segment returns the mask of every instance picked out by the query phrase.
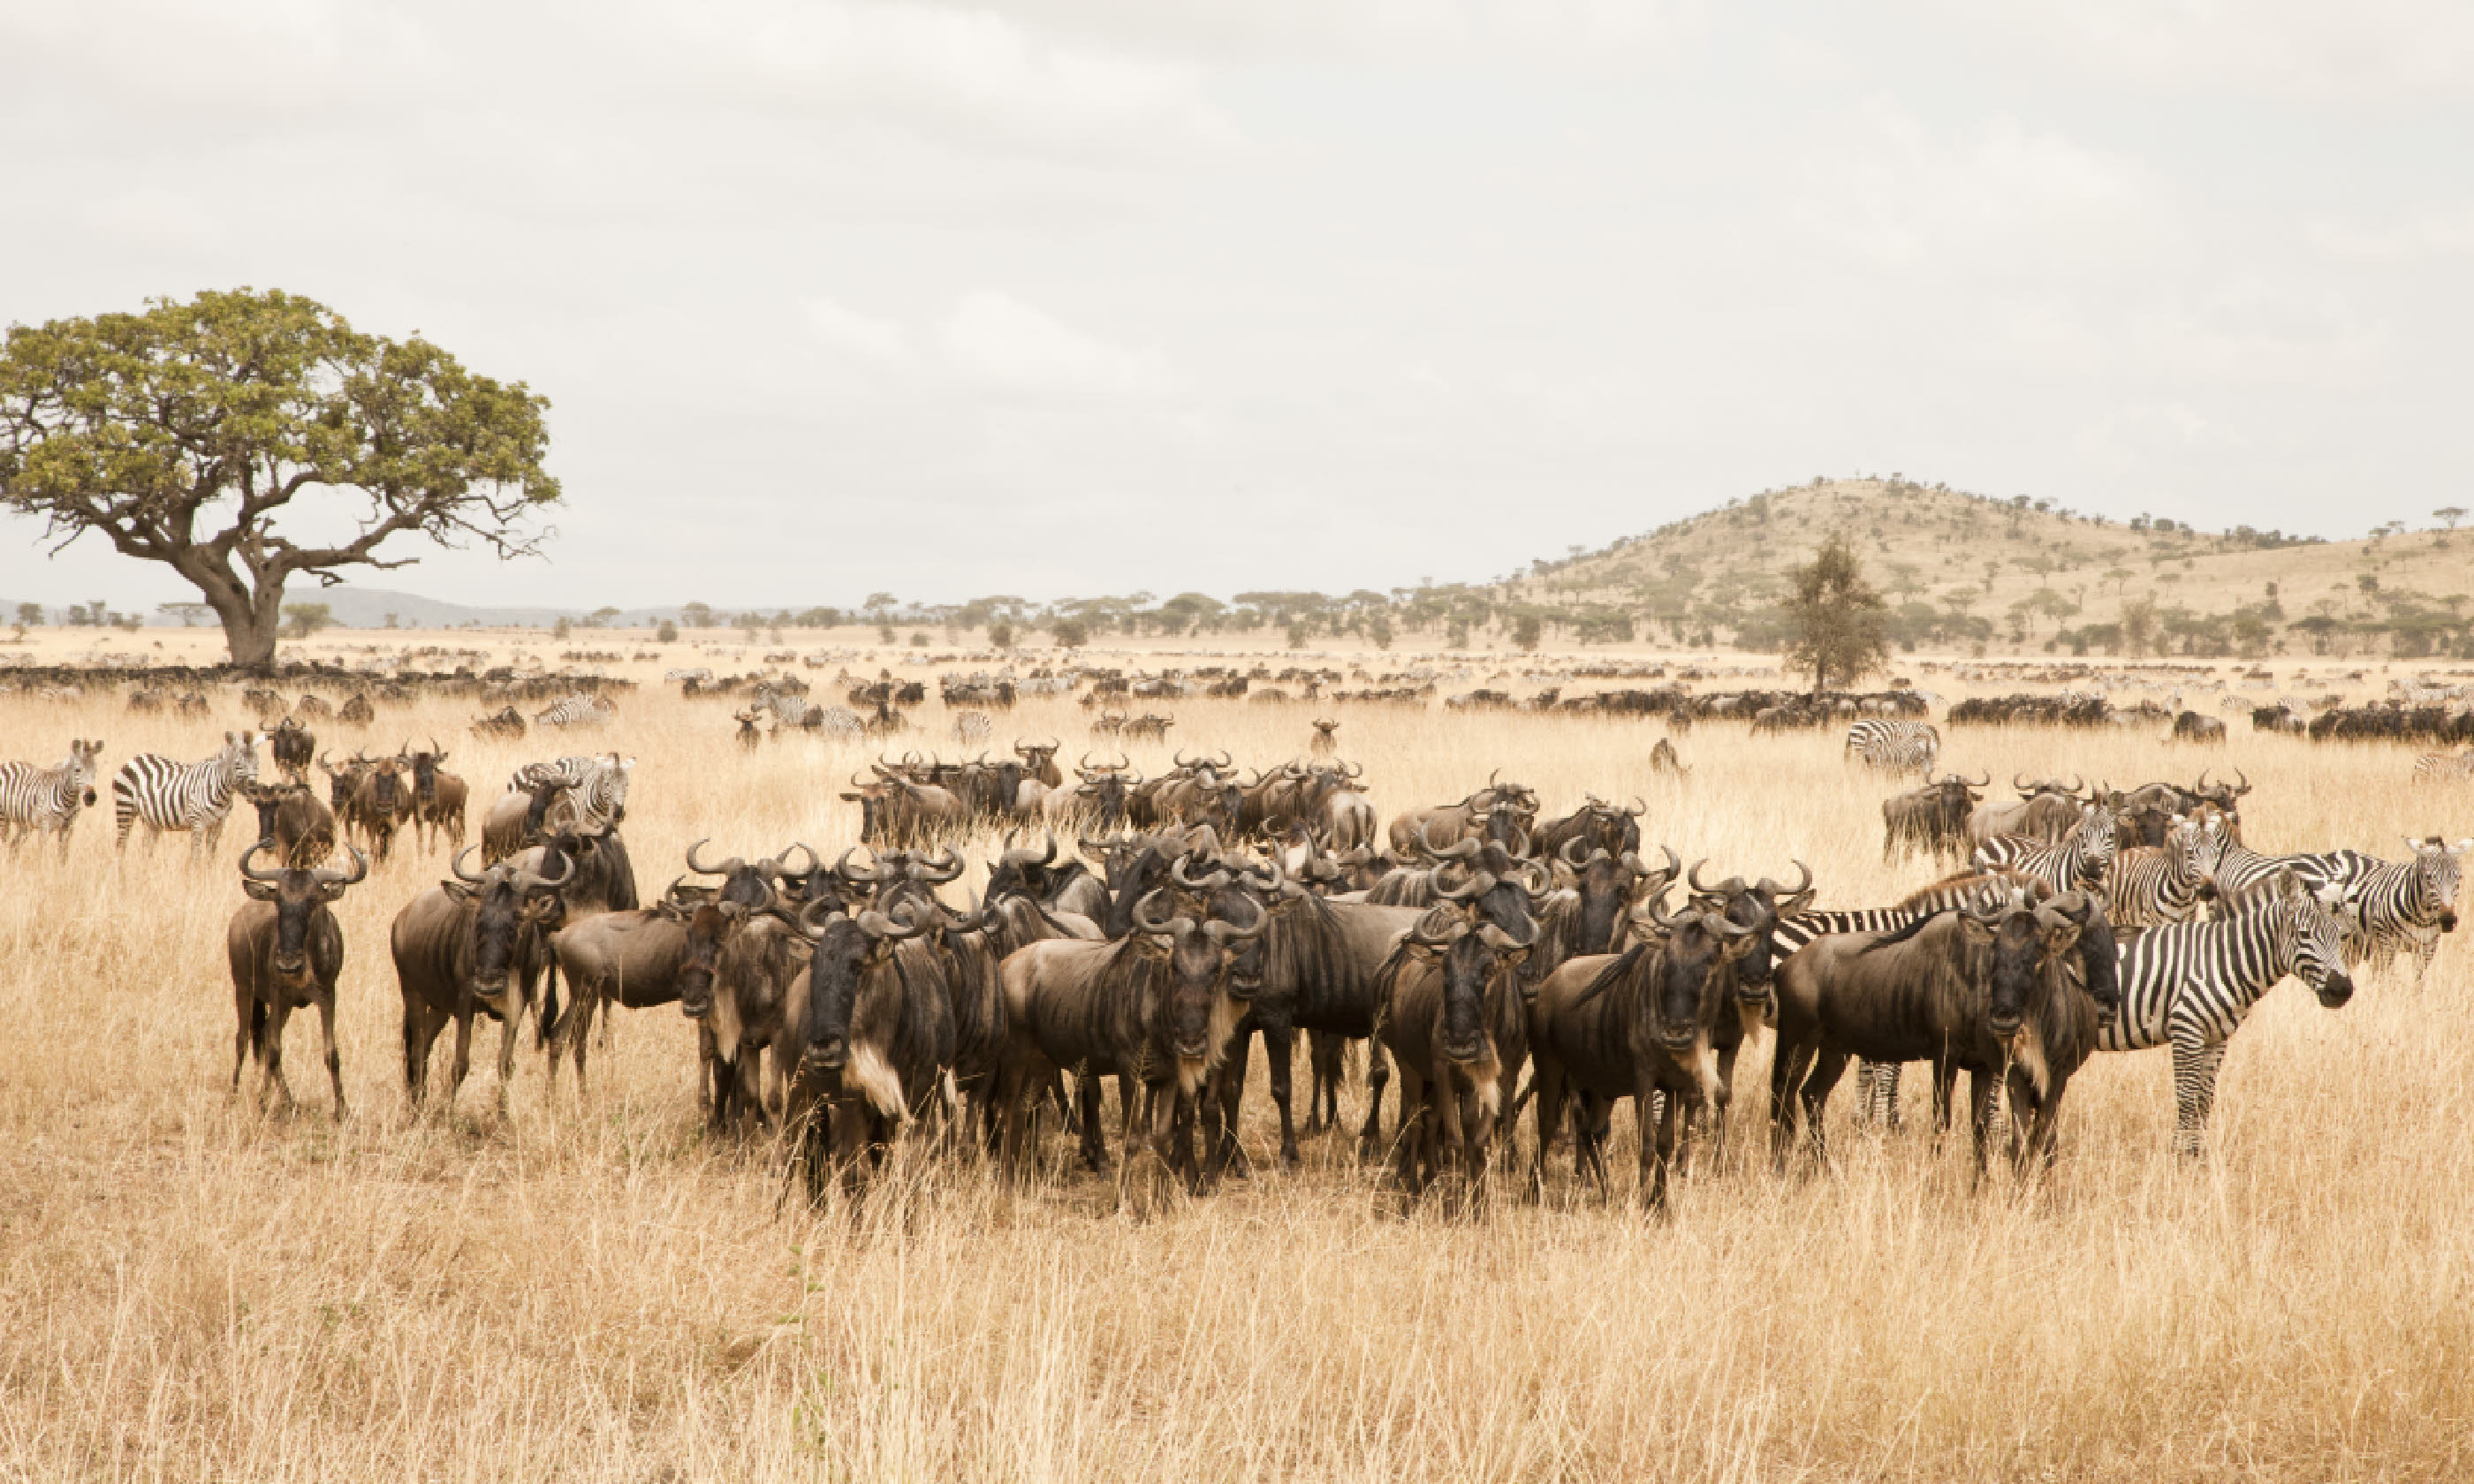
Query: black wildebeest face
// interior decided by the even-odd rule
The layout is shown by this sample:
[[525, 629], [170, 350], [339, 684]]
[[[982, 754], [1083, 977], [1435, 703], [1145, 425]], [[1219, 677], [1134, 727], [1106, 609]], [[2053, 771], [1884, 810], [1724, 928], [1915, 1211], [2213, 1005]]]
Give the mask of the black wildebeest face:
[[1691, 1045], [1714, 1022], [1719, 1008], [1713, 997], [1722, 990], [1721, 967], [1740, 958], [1754, 946], [1755, 931], [1733, 924], [1719, 912], [1691, 909], [1661, 918], [1653, 906], [1649, 924], [1657, 929], [1660, 938], [1651, 950], [1658, 954], [1652, 981], [1638, 999], [1638, 1011], [1653, 1041], [1670, 1052], [1679, 1052]]
[[1776, 960], [1775, 932], [1780, 919], [1805, 910], [1813, 896], [1811, 872], [1800, 861], [1795, 861], [1800, 880], [1791, 888], [1766, 876], [1749, 887], [1737, 876], [1707, 888], [1697, 880], [1701, 863], [1697, 861], [1686, 878], [1694, 893], [1694, 907], [1721, 914], [1727, 922], [1751, 933], [1749, 944], [1735, 960], [1734, 978], [1737, 998], [1747, 1003], [1765, 1003], [1770, 993]]
[[1962, 914], [1965, 935], [1971, 942], [1990, 946], [1987, 979], [1987, 1025], [1997, 1037], [2007, 1038], [2021, 1029], [2034, 995], [2038, 977], [2057, 945], [2066, 949], [2075, 939], [2075, 929], [2049, 930], [2035, 910], [2021, 904], [1980, 913], [1969, 909]]
[[1441, 967], [1443, 993], [1441, 1049], [1449, 1060], [1467, 1065], [1482, 1058], [1485, 1042], [1484, 1006], [1487, 984], [1496, 970], [1501, 956], [1481, 931], [1457, 934], [1443, 955]]
[[822, 918], [822, 927], [813, 934], [810, 974], [808, 1044], [803, 1059], [808, 1066], [837, 1072], [848, 1064], [850, 1021], [864, 972], [887, 960], [899, 940], [914, 935], [876, 911], [866, 911], [858, 919], [840, 915]]
[[261, 870], [254, 865], [255, 856], [267, 847], [263, 839], [248, 848], [240, 860], [244, 891], [251, 898], [273, 904], [277, 909], [275, 940], [270, 956], [272, 969], [280, 986], [291, 991], [309, 988], [310, 970], [307, 946], [309, 929], [316, 914], [368, 875], [368, 858], [356, 849], [352, 850], [353, 868], [350, 873], [322, 868], [311, 870]]
[[2118, 942], [2100, 895], [2076, 890], [2054, 897], [2048, 905], [2050, 910], [2077, 925], [2076, 945], [2086, 993], [2108, 1016], [2118, 1010], [2122, 1001]]
[[433, 750], [410, 754], [415, 798], [424, 804], [435, 802], [437, 775], [445, 754], [437, 750]]
[[497, 1003], [503, 1016], [514, 1009], [506, 1004], [509, 971], [521, 935], [527, 929], [546, 930], [557, 924], [563, 910], [558, 889], [573, 876], [573, 862], [563, 862], [565, 873], [555, 877], [536, 874], [504, 861], [480, 874], [468, 873], [462, 862], [473, 848], [466, 848], [450, 864], [456, 879], [442, 883], [452, 897], [471, 907], [466, 925], [466, 950], [475, 993]]
[[1583, 860], [1581, 841], [1567, 842], [1562, 853], [1565, 864], [1574, 866], [1579, 897], [1577, 940], [1569, 949], [1575, 956], [1612, 953], [1625, 916], [1637, 897], [1653, 898], [1662, 893], [1681, 870], [1681, 860], [1666, 849], [1667, 865], [1661, 870], [1649, 869], [1636, 851], [1624, 851], [1619, 858], [1598, 849]]
[[1215, 920], [1201, 922], [1183, 914], [1168, 917], [1170, 892], [1152, 891], [1134, 904], [1130, 926], [1164, 956], [1167, 975], [1158, 1016], [1171, 1051], [1179, 1059], [1179, 1083], [1191, 1085], [1235, 1025], [1226, 987], [1232, 956], [1268, 928], [1270, 913], [1254, 906], [1251, 921], [1243, 924]]
[[699, 903], [688, 919], [686, 949], [676, 978], [683, 1015], [691, 1019], [702, 1019], [711, 1012], [719, 951], [729, 936], [744, 916], [743, 909], [735, 904]]

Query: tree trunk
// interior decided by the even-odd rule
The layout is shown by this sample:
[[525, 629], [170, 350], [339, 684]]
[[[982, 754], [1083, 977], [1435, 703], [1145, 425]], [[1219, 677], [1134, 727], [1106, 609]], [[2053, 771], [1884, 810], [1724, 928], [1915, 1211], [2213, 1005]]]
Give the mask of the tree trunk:
[[176, 563], [176, 569], [197, 586], [225, 629], [230, 663], [237, 667], [262, 672], [272, 669], [284, 590], [280, 575], [271, 576], [255, 593], [230, 572], [201, 562], [191, 564]]

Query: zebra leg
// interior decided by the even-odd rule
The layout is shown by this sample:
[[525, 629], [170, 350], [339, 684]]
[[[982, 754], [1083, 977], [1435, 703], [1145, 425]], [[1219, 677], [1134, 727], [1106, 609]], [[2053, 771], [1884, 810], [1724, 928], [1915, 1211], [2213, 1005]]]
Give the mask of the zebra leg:
[[1890, 1063], [1877, 1065], [1873, 1088], [1873, 1115], [1890, 1132], [1898, 1132], [1903, 1124], [1900, 1101], [1901, 1077], [1903, 1068], [1901, 1064]]
[[2206, 1127], [2212, 1112], [2217, 1079], [2225, 1044], [2177, 1037], [2171, 1045], [2178, 1118], [2174, 1141], [2176, 1153], [2193, 1158], [2204, 1158]]

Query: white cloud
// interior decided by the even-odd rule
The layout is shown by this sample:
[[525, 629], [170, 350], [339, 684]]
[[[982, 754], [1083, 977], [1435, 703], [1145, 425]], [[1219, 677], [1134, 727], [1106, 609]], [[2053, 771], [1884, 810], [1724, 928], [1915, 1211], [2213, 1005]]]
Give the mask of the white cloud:
[[980, 289], [960, 299], [937, 328], [938, 345], [954, 368], [982, 385], [1016, 392], [1115, 395], [1150, 395], [1167, 390], [1169, 382], [1164, 365], [1156, 354], [1123, 347], [1078, 329], [1037, 308], [999, 292]]
[[2339, 217], [2325, 217], [2313, 222], [2306, 232], [2311, 245], [2331, 257], [2365, 264], [2396, 264], [2474, 253], [2474, 205], [2426, 205], [2381, 224]]
[[1949, 0], [1941, 7], [1967, 24], [1999, 26], [2013, 33], [2009, 45], [2060, 50], [2087, 64], [2183, 90], [2209, 83], [2257, 93], [2385, 101], [2401, 92], [2461, 93], [2474, 83], [2474, 9], [2458, 0], [2078, 0], [2059, 5], [2028, 0], [1986, 7], [1980, 0]]
[[908, 365], [915, 358], [908, 330], [897, 322], [873, 318], [857, 313], [824, 297], [810, 297], [800, 303], [802, 315], [818, 339], [833, 348], [862, 361], [890, 366]]

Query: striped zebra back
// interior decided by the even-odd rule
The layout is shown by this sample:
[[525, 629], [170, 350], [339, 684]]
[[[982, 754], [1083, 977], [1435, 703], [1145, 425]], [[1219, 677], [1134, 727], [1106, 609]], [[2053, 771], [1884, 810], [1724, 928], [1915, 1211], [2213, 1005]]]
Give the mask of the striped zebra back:
[[1774, 942], [1778, 954], [1783, 957], [1804, 947], [1816, 938], [1839, 934], [1894, 932], [1913, 922], [1917, 914], [1896, 908], [1805, 912], [1779, 920], [1775, 929]]
[[2462, 782], [2474, 778], [2474, 747], [2459, 754], [2424, 754], [2416, 759], [2413, 772], [2413, 781], [2418, 784], [2441, 784]]
[[2381, 862], [2356, 875], [2344, 888], [2357, 910], [2358, 950], [2385, 960], [2401, 951], [2428, 952], [2445, 924], [2453, 923], [2462, 877], [2462, 860], [2474, 840], [2462, 840], [2453, 846], [2438, 838], [2427, 841], [2408, 840], [2414, 852], [2413, 860], [2399, 863]]
[[2171, 924], [2123, 936], [2120, 941], [2122, 1005], [2100, 1030], [2100, 1045], [2107, 1050], [2140, 1050], [2174, 1040], [2177, 1027], [2212, 1045], [2224, 1041], [2267, 990], [2291, 973], [2336, 1004], [2352, 993], [2344, 958], [2345, 922], [2338, 915], [2337, 887], [2312, 888], [2289, 874], [2266, 894], [2259, 909], [2220, 921]]
[[2003, 867], [2038, 877], [2057, 893], [2098, 881], [2115, 857], [2115, 830], [2111, 812], [2091, 804], [2083, 809], [2080, 825], [2056, 844], [2016, 835], [1998, 835], [1978, 847], [1974, 859], [1980, 865]]
[[2195, 920], [2199, 914], [2201, 890], [2213, 880], [2227, 842], [2220, 822], [2213, 817], [2204, 820], [2177, 818], [2162, 847], [2134, 847], [2118, 853], [2105, 877], [2109, 917], [2118, 928], [2157, 926]]
[[241, 732], [236, 738], [229, 732], [227, 746], [213, 756], [189, 764], [160, 754], [143, 754], [131, 757], [116, 774], [112, 786], [115, 820], [124, 834], [133, 821], [144, 821], [152, 829], [190, 830], [220, 823], [230, 812], [240, 785], [257, 781], [254, 732]]

